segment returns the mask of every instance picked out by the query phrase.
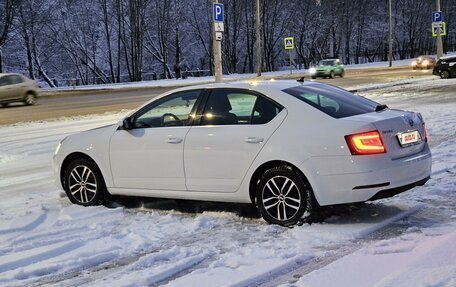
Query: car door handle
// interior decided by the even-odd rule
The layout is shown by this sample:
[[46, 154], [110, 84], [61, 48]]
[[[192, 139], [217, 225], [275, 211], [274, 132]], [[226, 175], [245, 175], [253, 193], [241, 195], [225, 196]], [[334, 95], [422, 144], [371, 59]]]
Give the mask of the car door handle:
[[183, 140], [181, 138], [173, 137], [169, 137], [167, 141], [168, 143], [177, 144], [182, 142]]
[[247, 137], [246, 139], [245, 137], [245, 142], [250, 143], [261, 143], [265, 140], [263, 138], [257, 137]]

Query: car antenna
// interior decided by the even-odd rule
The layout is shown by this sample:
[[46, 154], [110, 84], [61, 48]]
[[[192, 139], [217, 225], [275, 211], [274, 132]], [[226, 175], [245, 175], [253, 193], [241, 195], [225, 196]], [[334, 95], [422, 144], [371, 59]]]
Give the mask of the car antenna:
[[296, 81], [302, 83], [300, 84], [304, 83], [305, 79], [304, 75], [302, 78], [301, 76], [301, 78]]

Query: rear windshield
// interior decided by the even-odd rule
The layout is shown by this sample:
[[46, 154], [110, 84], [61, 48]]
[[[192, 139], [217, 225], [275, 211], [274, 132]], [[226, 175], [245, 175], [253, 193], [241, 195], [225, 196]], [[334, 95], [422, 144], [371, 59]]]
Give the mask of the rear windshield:
[[297, 86], [283, 90], [283, 92], [287, 93], [310, 105], [332, 117], [337, 118], [343, 118], [371, 112], [375, 111], [378, 104], [375, 102], [360, 96], [355, 95], [345, 90], [333, 86], [321, 85], [314, 85], [310, 86]]

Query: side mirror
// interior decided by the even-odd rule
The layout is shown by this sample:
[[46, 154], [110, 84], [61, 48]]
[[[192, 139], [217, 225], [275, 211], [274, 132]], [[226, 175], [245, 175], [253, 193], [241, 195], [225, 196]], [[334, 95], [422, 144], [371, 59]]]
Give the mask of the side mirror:
[[128, 117], [124, 119], [122, 123], [122, 128], [125, 130], [131, 130], [132, 128], [132, 121], [130, 117]]

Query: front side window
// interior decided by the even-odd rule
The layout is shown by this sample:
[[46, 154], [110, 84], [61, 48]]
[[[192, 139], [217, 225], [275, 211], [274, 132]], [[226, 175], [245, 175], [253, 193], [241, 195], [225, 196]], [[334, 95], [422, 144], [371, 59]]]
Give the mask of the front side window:
[[201, 92], [200, 90], [194, 90], [179, 93], [165, 97], [165, 98], [153, 103], [152, 105], [141, 110], [135, 115], [133, 128], [147, 128], [160, 127], [183, 126], [188, 125], [191, 119], [191, 112]]
[[3, 76], [5, 77], [1, 77], [0, 80], [0, 86], [5, 86], [10, 84], [10, 79], [9, 81], [10, 76]]
[[212, 91], [207, 100], [202, 116], [201, 125], [225, 125], [260, 124], [265, 124], [271, 120], [281, 111], [282, 107], [263, 97], [244, 90], [217, 89]]

